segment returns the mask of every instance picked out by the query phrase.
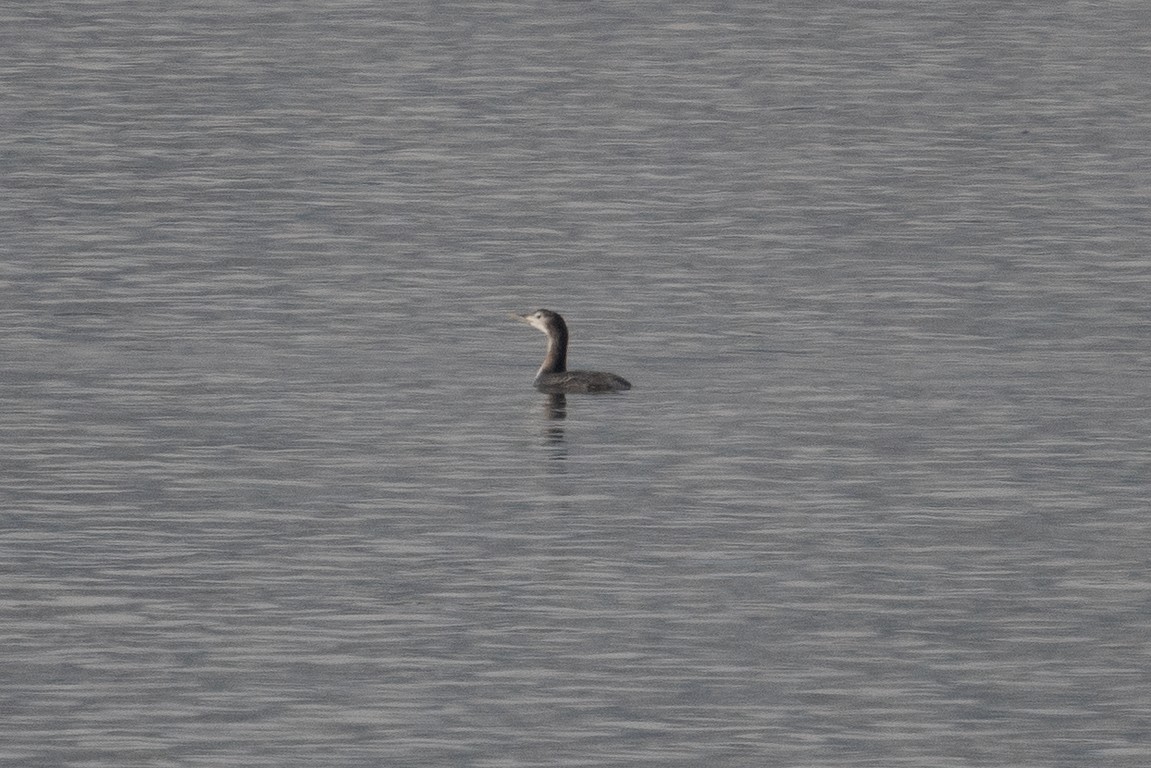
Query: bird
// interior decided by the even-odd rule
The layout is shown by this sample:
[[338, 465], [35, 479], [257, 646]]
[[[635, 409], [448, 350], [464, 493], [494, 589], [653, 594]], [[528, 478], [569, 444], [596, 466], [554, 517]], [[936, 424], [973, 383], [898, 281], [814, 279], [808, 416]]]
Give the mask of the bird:
[[567, 370], [566, 361], [569, 334], [566, 323], [561, 315], [548, 309], [539, 309], [524, 315], [511, 312], [511, 317], [532, 326], [547, 335], [547, 352], [534, 380], [535, 387], [542, 392], [555, 394], [619, 392], [631, 389], [631, 383], [614, 373], [595, 371]]

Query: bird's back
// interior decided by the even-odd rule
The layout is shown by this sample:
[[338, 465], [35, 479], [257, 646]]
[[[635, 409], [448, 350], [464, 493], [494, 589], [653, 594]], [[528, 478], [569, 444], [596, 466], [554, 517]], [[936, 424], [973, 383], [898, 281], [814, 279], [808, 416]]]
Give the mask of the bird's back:
[[535, 383], [536, 388], [543, 392], [552, 393], [597, 393], [629, 390], [632, 386], [628, 381], [617, 375], [606, 372], [577, 370], [541, 374], [536, 378]]

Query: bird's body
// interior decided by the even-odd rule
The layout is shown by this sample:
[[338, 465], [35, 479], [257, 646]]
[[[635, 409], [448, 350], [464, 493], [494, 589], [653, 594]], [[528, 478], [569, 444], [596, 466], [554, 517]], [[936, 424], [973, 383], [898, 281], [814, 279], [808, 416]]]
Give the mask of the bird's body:
[[607, 372], [574, 370], [570, 371], [537, 374], [534, 383], [537, 389], [543, 392], [559, 394], [564, 393], [594, 393], [630, 390], [631, 386], [629, 382], [617, 375]]
[[620, 376], [611, 373], [596, 371], [568, 371], [566, 365], [566, 357], [568, 342], [568, 331], [565, 321], [559, 314], [547, 309], [541, 309], [526, 315], [512, 314], [513, 317], [545, 333], [549, 342], [545, 358], [535, 377], [534, 384], [541, 391], [554, 394], [577, 393], [598, 393], [630, 390], [631, 384]]

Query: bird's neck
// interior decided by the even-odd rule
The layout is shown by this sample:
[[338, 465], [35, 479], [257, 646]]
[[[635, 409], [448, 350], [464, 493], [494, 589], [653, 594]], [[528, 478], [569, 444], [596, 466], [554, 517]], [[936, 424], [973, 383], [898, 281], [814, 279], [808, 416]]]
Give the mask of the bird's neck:
[[551, 373], [560, 373], [566, 371], [567, 333], [566, 329], [560, 329], [559, 331], [548, 334], [548, 343], [545, 358], [536, 376]]

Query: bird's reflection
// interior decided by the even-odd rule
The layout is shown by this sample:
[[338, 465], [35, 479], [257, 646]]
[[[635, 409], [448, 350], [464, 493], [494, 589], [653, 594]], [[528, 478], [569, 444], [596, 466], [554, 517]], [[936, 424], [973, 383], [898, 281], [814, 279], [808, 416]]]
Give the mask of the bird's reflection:
[[548, 394], [544, 406], [544, 416], [548, 423], [544, 431], [545, 441], [552, 452], [551, 457], [554, 461], [566, 458], [565, 434], [562, 422], [566, 419], [566, 396], [561, 393]]
[[566, 417], [566, 396], [561, 393], [554, 393], [548, 395], [545, 405], [545, 417], [550, 420], [564, 420]]

